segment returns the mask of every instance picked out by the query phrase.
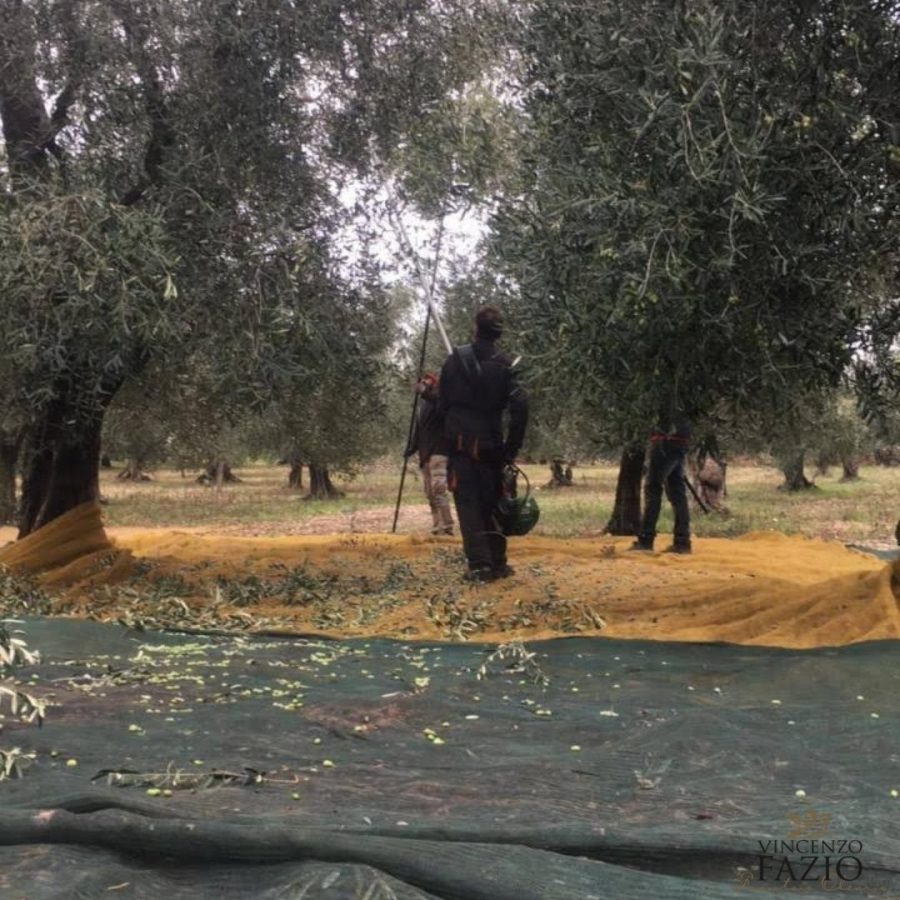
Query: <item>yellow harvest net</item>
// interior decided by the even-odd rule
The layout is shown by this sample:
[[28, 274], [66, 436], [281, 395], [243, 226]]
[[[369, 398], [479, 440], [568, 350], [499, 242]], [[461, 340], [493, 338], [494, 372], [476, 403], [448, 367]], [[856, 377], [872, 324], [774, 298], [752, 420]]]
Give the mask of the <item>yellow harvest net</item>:
[[[836, 543], [772, 533], [753, 533], [737, 539], [696, 539], [693, 556], [631, 554], [628, 539], [524, 537], [510, 541], [510, 560], [517, 574], [503, 581], [477, 587], [462, 584], [458, 541], [448, 538], [363, 534], [278, 537], [239, 537], [161, 529], [105, 531], [98, 508], [85, 505], [25, 539], [0, 549], [0, 565], [28, 574], [66, 599], [65, 611], [80, 615], [90, 614], [98, 586], [177, 578], [185, 601], [196, 609], [215, 602], [218, 610], [258, 615], [288, 631], [327, 633], [339, 637], [378, 635], [418, 639], [465, 638], [484, 641], [542, 638], [570, 634], [685, 641], [716, 641], [800, 648], [900, 637], [894, 566]], [[106, 604], [102, 618], [116, 618], [116, 607]], [[279, 586], [293, 584], [290, 598]]]

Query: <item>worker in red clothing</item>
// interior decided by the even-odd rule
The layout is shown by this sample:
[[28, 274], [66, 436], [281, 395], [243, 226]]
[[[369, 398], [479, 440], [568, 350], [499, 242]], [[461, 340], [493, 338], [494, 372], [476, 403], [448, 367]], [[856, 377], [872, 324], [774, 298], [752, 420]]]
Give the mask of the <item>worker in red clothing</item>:
[[406, 452], [407, 458], [418, 452], [423, 489], [431, 510], [433, 523], [432, 534], [453, 535], [453, 518], [450, 506], [450, 495], [448, 489], [448, 457], [443, 415], [438, 405], [439, 383], [437, 376], [431, 372], [427, 372], [417, 381], [415, 389], [419, 396], [416, 421]]
[[651, 432], [648, 468], [644, 491], [644, 512], [640, 531], [631, 549], [637, 551], [653, 551], [657, 524], [661, 508], [663, 490], [672, 506], [674, 515], [674, 540], [666, 552], [681, 554], [691, 554], [690, 514], [687, 495], [685, 466], [690, 436], [690, 424], [674, 398], [670, 397], [661, 409], [657, 424]]

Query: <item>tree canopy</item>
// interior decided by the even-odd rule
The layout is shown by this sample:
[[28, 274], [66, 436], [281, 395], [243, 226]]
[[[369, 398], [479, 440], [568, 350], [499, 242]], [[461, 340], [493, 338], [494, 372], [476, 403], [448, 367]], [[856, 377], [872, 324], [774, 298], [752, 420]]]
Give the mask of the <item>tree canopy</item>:
[[876, 274], [884, 257], [896, 252], [900, 123], [900, 11], [896, 2], [717, 2], [535, 2], [523, 46], [526, 141], [522, 151], [522, 173], [495, 219], [496, 253], [519, 287], [517, 319], [544, 379], [560, 378], [615, 422], [624, 439], [653, 423], [661, 396], [673, 391], [690, 416], [733, 419], [761, 407], [786, 410], [804, 392], [836, 387], [852, 363], [868, 312], [884, 298]]
[[151, 362], [160, 371], [188, 360], [215, 373], [215, 382], [264, 403], [290, 380], [319, 367], [329, 335], [313, 336], [312, 328], [348, 328], [344, 318], [310, 315], [306, 285], [331, 280], [330, 296], [346, 296], [353, 277], [340, 265], [341, 189], [350, 176], [394, 163], [403, 136], [427, 109], [464, 87], [481, 65], [479, 33], [494, 14], [492, 4], [401, 0], [297, 3], [196, 0], [171, 3], [3, 0], [4, 29], [0, 39], [0, 105], [5, 151], [0, 229], [0, 282], [9, 300], [0, 311], [0, 359], [11, 374], [3, 401], [22, 415], [25, 447], [21, 533], [25, 533], [97, 493], [95, 462], [103, 413], [126, 379], [135, 379]]
[[[194, 453], [253, 421], [254, 440], [310, 463], [352, 466], [386, 443], [385, 416], [398, 394], [391, 351], [418, 323], [398, 323], [382, 270], [389, 215], [411, 210], [433, 223], [492, 218], [480, 259], [454, 259], [436, 278], [455, 340], [464, 339], [473, 309], [487, 300], [503, 306], [535, 397], [534, 447], [551, 455], [631, 444], [651, 425], [662, 399], [673, 399], [703, 427], [731, 430], [834, 404], [839, 388], [855, 390], [887, 422], [886, 397], [898, 383], [896, 277], [900, 235], [900, 0], [651, 0], [639, 3], [585, 0], [307, 0], [0, 0], [0, 291], [0, 518], [10, 519], [11, 474], [18, 458], [22, 476], [21, 534], [98, 495], [97, 466], [104, 415], [113, 403], [119, 429], [152, 409], [154, 454], [178, 444]], [[433, 340], [431, 366], [444, 352]]]

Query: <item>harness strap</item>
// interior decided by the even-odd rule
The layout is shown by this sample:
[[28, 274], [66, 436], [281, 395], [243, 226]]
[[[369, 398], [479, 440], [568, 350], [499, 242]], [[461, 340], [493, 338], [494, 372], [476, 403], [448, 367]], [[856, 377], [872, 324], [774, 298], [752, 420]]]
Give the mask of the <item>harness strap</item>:
[[650, 434], [650, 440], [652, 443], [665, 442], [687, 445], [690, 443], [690, 439], [676, 434], [668, 434], [655, 432]]
[[463, 372], [468, 381], [472, 383], [482, 375], [482, 369], [472, 344], [458, 346], [455, 350], [461, 362]]

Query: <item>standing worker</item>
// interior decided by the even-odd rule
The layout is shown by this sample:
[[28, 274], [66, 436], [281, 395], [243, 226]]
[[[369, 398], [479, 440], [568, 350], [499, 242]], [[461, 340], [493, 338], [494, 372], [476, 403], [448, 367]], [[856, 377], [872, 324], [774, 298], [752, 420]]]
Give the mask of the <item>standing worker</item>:
[[419, 394], [418, 409], [415, 426], [406, 450], [407, 458], [418, 452], [423, 489], [430, 506], [433, 521], [432, 534], [453, 535], [453, 522], [448, 491], [448, 458], [443, 416], [439, 407], [439, 387], [437, 375], [428, 371], [416, 383], [415, 390]]
[[673, 396], [662, 407], [657, 425], [651, 432], [648, 469], [645, 482], [645, 503], [641, 529], [631, 549], [638, 551], [653, 551], [657, 525], [664, 490], [672, 506], [674, 515], [674, 541], [666, 552], [681, 554], [691, 554], [690, 516], [686, 487], [686, 475], [685, 466], [690, 436], [690, 425]]
[[[450, 486], [453, 493], [468, 569], [464, 577], [469, 581], [488, 582], [514, 574], [507, 563], [507, 542], [495, 517], [495, 510], [501, 497], [504, 467], [514, 462], [523, 442], [528, 418], [527, 394], [518, 383], [512, 361], [495, 347], [503, 331], [503, 317], [495, 307], [485, 306], [476, 314], [474, 343], [455, 348], [444, 364], [440, 378], [440, 405], [445, 417], [445, 431], [449, 445]], [[510, 415], [508, 434], [504, 440], [502, 415], [508, 408]]]

